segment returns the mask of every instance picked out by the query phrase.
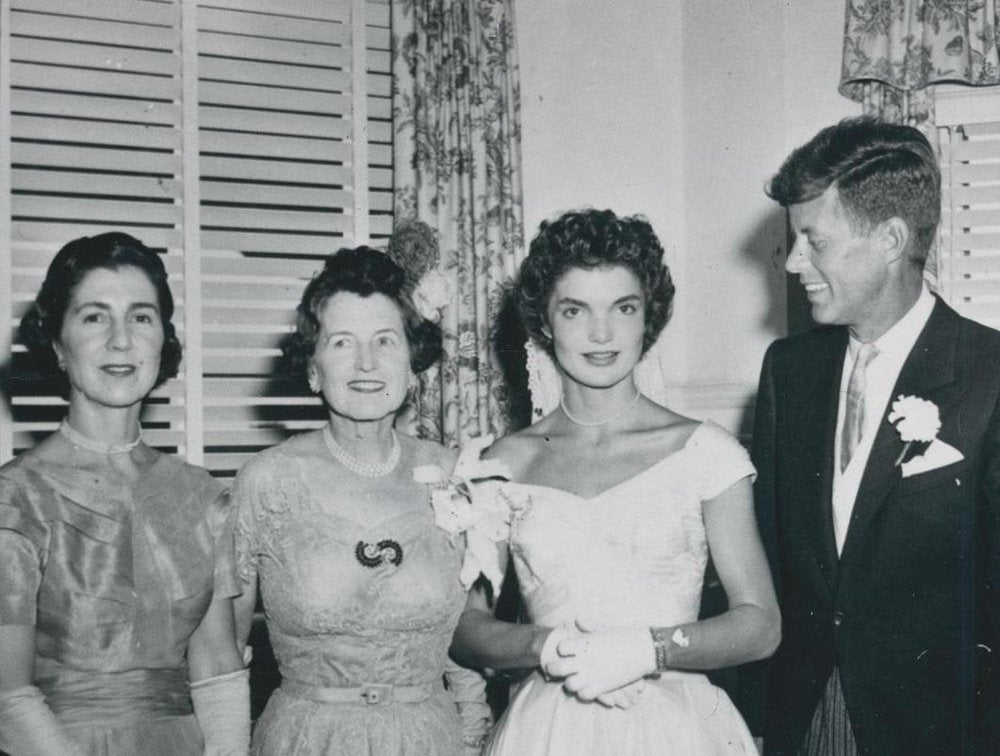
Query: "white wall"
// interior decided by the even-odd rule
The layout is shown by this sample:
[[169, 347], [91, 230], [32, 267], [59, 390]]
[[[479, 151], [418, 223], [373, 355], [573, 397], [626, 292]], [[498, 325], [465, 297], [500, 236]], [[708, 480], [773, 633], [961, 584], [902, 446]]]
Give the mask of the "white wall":
[[829, 123], [860, 109], [837, 93], [844, 4], [825, 0], [622, 0], [612, 3], [589, 0], [515, 0], [521, 73], [525, 222], [529, 239], [541, 219], [565, 209], [587, 205], [646, 215], [663, 241], [680, 291], [660, 354], [674, 402], [694, 415], [714, 417], [736, 429], [755, 382], [766, 344], [785, 332], [784, 213], [764, 196], [763, 187], [789, 150]]

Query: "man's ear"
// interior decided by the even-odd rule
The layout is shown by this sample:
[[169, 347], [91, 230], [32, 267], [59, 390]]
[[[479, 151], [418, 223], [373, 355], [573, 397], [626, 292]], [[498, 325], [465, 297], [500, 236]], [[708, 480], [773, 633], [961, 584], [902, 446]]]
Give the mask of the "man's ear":
[[878, 225], [878, 236], [879, 248], [886, 263], [905, 259], [907, 255], [911, 234], [908, 224], [901, 217], [893, 216]]

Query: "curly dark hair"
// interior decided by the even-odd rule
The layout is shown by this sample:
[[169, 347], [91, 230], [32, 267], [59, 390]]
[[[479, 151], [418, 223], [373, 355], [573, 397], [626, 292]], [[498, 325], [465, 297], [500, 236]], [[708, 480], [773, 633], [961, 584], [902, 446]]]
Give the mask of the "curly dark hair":
[[769, 183], [766, 194], [784, 207], [809, 201], [821, 195], [832, 185], [836, 185], [841, 203], [858, 230], [868, 232], [876, 225], [893, 216], [905, 220], [914, 236], [910, 257], [915, 264], [922, 266], [933, 243], [940, 216], [940, 173], [934, 151], [925, 136], [914, 127], [883, 122], [871, 117], [858, 117], [845, 119], [818, 132], [810, 141], [793, 151]]
[[137, 239], [123, 232], [110, 232], [99, 235], [75, 239], [61, 248], [50, 263], [45, 279], [33, 304], [20, 322], [20, 338], [34, 358], [40, 371], [51, 376], [61, 375], [53, 345], [59, 341], [65, 314], [75, 289], [89, 273], [97, 269], [116, 271], [125, 266], [137, 268], [144, 273], [156, 290], [164, 337], [156, 386], [177, 375], [182, 356], [182, 348], [171, 320], [174, 312], [174, 303], [162, 257]]
[[410, 300], [405, 271], [385, 253], [366, 245], [353, 248], [343, 248], [327, 257], [323, 269], [315, 275], [306, 288], [297, 309], [296, 330], [283, 346], [286, 364], [292, 374], [303, 375], [314, 353], [320, 327], [319, 315], [326, 301], [337, 292], [349, 292], [365, 297], [378, 293], [387, 296], [397, 304], [403, 317], [405, 334], [410, 350], [410, 365], [415, 374], [424, 371], [438, 359], [442, 351], [442, 333], [439, 325], [422, 317], [416, 310]]
[[571, 268], [593, 269], [602, 267], [623, 266], [630, 270], [640, 282], [645, 300], [645, 327], [643, 341], [643, 354], [652, 346], [669, 319], [675, 288], [663, 257], [664, 251], [649, 222], [641, 216], [619, 217], [613, 211], [588, 209], [568, 212], [551, 221], [544, 221], [530, 245], [528, 256], [521, 265], [516, 286], [517, 308], [529, 336], [552, 355], [553, 349], [552, 339], [544, 332], [548, 325], [546, 310], [557, 281]]

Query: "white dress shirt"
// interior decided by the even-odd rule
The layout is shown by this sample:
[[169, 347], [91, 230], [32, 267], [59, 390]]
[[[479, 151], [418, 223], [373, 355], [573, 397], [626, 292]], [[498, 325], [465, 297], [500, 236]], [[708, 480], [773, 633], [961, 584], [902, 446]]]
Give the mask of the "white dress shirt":
[[867, 366], [862, 437], [846, 468], [841, 473], [840, 456], [840, 440], [843, 430], [848, 383], [861, 343], [851, 336], [844, 360], [838, 403], [833, 469], [832, 504], [834, 526], [838, 555], [842, 551], [858, 491], [879, 425], [882, 420], [889, 402], [891, 393], [904, 363], [912, 350], [932, 311], [935, 301], [925, 284], [918, 299], [908, 312], [874, 343], [879, 353]]

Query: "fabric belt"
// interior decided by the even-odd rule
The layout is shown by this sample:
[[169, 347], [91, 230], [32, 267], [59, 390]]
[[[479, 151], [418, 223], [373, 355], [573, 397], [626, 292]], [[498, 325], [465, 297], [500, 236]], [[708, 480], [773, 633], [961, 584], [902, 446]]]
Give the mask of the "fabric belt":
[[338, 703], [362, 703], [366, 705], [381, 705], [393, 702], [402, 703], [417, 703], [425, 700], [444, 689], [443, 682], [433, 682], [414, 685], [399, 685], [371, 683], [356, 687], [324, 687], [312, 685], [289, 679], [284, 679], [279, 689], [292, 696], [321, 702]]
[[48, 704], [63, 724], [88, 723], [189, 715], [193, 712], [188, 687], [188, 673], [185, 669], [140, 669], [109, 673], [81, 673], [64, 671], [57, 678], [39, 679], [36, 683], [46, 697]]

